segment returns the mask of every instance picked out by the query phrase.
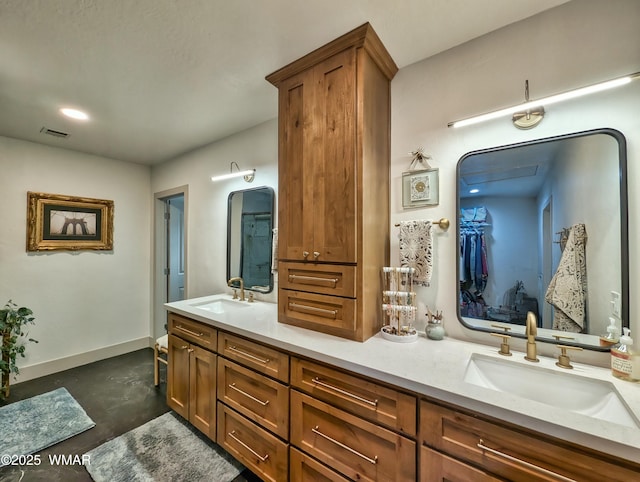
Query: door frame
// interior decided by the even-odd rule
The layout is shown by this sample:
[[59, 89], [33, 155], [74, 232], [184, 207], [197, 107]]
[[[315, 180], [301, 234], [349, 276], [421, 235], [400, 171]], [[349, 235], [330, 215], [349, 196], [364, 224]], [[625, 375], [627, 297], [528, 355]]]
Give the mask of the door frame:
[[166, 253], [167, 247], [166, 243], [165, 210], [165, 199], [182, 194], [184, 198], [184, 285], [185, 300], [188, 297], [188, 210], [189, 201], [188, 184], [174, 188], [154, 193], [154, 217], [152, 254], [153, 258], [152, 281], [152, 311], [153, 315], [151, 321], [150, 332], [154, 340], [166, 333], [165, 326], [167, 322], [167, 313], [164, 307], [167, 294], [167, 283], [164, 269], [166, 262]]

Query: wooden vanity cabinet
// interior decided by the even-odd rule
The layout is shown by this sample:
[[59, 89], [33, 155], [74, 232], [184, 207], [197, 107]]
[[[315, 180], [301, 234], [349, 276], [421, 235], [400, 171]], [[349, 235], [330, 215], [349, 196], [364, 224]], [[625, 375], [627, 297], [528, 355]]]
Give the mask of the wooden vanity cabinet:
[[281, 482], [288, 480], [288, 443], [282, 440], [265, 430], [227, 406], [223, 402], [218, 402], [218, 428], [217, 443], [264, 481]]
[[[291, 363], [291, 420], [297, 421], [291, 424], [290, 441], [306, 458], [291, 458], [291, 471], [310, 474], [323, 473], [301, 480], [342, 480], [342, 476], [354, 480], [367, 480], [414, 481], [416, 476], [416, 427], [417, 401], [416, 397], [342, 370], [292, 356]], [[315, 458], [327, 465], [312, 463]]]
[[289, 460], [289, 355], [260, 343], [220, 331], [218, 338], [218, 443], [263, 480], [279, 482], [287, 480]]
[[[455, 410], [423, 399], [420, 404], [421, 480], [464, 480], [495, 480], [491, 477], [523, 482], [568, 480], [601, 482], [637, 480], [640, 466], [614, 457], [486, 418], [464, 410]], [[463, 467], [463, 471], [457, 472], [455, 467]], [[467, 479], [462, 473], [471, 473]]]
[[[190, 422], [212, 440], [216, 441], [216, 357], [215, 353], [195, 344], [200, 341], [215, 348], [216, 330], [208, 326], [170, 313], [169, 323], [167, 379], [167, 405]], [[177, 327], [185, 327], [189, 331], [184, 338], [175, 334], [184, 334]]]
[[[363, 342], [380, 329], [380, 271], [389, 261], [390, 82], [398, 68], [368, 23], [267, 76], [267, 80], [279, 88], [279, 296], [279, 321]], [[317, 294], [321, 298], [305, 302], [303, 293]], [[335, 267], [339, 276], [327, 273], [327, 266]], [[330, 295], [351, 299], [351, 303], [343, 303]]]
[[310, 361], [292, 357], [291, 362], [291, 386], [307, 393], [315, 398], [352, 413], [360, 417], [411, 437], [416, 438], [417, 401], [416, 397], [328, 366], [318, 364]]
[[290, 481], [317, 482], [346, 482], [350, 480], [325, 466], [319, 462], [291, 446], [290, 451]]

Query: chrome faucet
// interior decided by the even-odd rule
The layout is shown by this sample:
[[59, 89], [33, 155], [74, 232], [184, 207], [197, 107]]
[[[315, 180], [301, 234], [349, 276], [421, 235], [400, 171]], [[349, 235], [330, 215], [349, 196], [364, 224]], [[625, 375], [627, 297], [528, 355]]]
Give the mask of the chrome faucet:
[[228, 286], [232, 288], [232, 283], [236, 281], [239, 281], [240, 285], [240, 301], [245, 301], [244, 282], [242, 278], [243, 277], [234, 277], [228, 280]]
[[536, 343], [535, 338], [537, 334], [537, 320], [536, 316], [533, 312], [529, 311], [526, 318], [526, 335], [527, 339], [526, 348], [526, 353], [525, 360], [533, 362], [539, 362], [539, 359], [537, 357], [537, 347]]

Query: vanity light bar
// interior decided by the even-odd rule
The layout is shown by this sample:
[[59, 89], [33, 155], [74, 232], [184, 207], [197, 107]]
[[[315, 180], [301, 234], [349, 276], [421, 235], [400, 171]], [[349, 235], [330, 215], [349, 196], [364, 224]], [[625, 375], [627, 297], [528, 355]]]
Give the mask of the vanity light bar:
[[211, 177], [211, 181], [220, 181], [233, 178], [246, 176], [249, 177], [254, 176], [256, 171], [255, 169], [250, 169], [248, 170], [240, 171]]
[[533, 108], [549, 105], [563, 101], [606, 90], [627, 84], [636, 78], [640, 76], [640, 71], [627, 76], [599, 83], [543, 98], [538, 100], [528, 102], [507, 108], [476, 116], [461, 120], [448, 123], [448, 127], [458, 128], [494, 119], [505, 116], [511, 115], [517, 112], [526, 111]]

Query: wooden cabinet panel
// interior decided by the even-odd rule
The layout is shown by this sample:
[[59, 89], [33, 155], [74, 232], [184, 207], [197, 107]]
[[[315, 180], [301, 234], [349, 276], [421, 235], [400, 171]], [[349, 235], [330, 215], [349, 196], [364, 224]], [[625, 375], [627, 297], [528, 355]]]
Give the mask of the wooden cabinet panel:
[[356, 288], [355, 284], [356, 270], [356, 266], [338, 265], [309, 264], [289, 262], [279, 262], [279, 287], [291, 290], [303, 291], [337, 296], [354, 298], [356, 295]]
[[289, 430], [289, 390], [287, 386], [265, 377], [221, 357], [218, 361], [218, 399], [257, 423], [283, 438], [287, 439]]
[[177, 413], [189, 421], [197, 428], [214, 441], [216, 436], [216, 409], [215, 405], [216, 395], [216, 355], [198, 346], [191, 344], [179, 337], [169, 333], [168, 344], [168, 367], [167, 404]]
[[182, 339], [169, 333], [168, 341], [167, 372], [167, 405], [185, 419], [189, 419], [189, 385], [190, 381], [189, 372], [189, 343]]
[[291, 419], [296, 421], [291, 426], [290, 441], [294, 445], [351, 479], [367, 481], [414, 481], [416, 476], [416, 444], [409, 439], [298, 392], [291, 390]]
[[356, 115], [356, 71], [355, 67], [356, 49], [351, 47], [317, 64], [313, 70], [315, 121], [313, 125], [312, 156], [308, 161], [313, 163], [313, 213], [303, 213], [307, 216], [313, 216], [314, 222], [312, 255], [314, 261], [326, 262], [357, 263], [356, 226], [356, 198], [357, 194], [356, 165], [356, 141], [355, 137]]
[[296, 358], [291, 358], [291, 385], [310, 394], [314, 397], [362, 417], [413, 437], [416, 436], [417, 397], [400, 392], [329, 367]]
[[218, 422], [217, 443], [261, 478], [266, 481], [281, 482], [287, 480], [288, 470], [288, 445], [276, 437], [218, 401]]
[[496, 478], [479, 469], [435, 451], [427, 447], [422, 446], [420, 456], [420, 480], [432, 482], [500, 482], [501, 479]]
[[636, 465], [557, 440], [535, 435], [494, 423], [469, 413], [463, 413], [422, 400], [420, 407], [420, 438], [423, 444], [480, 467], [495, 475], [515, 481], [549, 481], [562, 480], [558, 475], [574, 480], [585, 481], [622, 481], [633, 480], [640, 472], [640, 465]]
[[189, 411], [189, 421], [212, 440], [216, 441], [216, 355], [213, 353], [196, 346], [192, 346], [190, 354]]
[[278, 297], [278, 315], [279, 321], [285, 320], [290, 324], [346, 338], [353, 338], [356, 332], [356, 300], [352, 299], [297, 291], [279, 290]]
[[356, 214], [355, 85], [356, 81], [355, 48], [350, 48], [281, 83], [279, 90], [279, 117], [280, 141], [279, 198], [283, 203], [279, 205], [279, 217], [282, 230], [279, 234], [279, 259], [288, 260], [351, 263], [356, 263]]
[[290, 480], [297, 482], [346, 482], [349, 480], [330, 469], [319, 462], [296, 449], [291, 446], [289, 455], [290, 463]]
[[286, 383], [289, 381], [289, 356], [286, 354], [258, 343], [226, 333], [220, 333], [218, 341], [218, 353], [227, 358], [231, 359], [240, 364]]
[[215, 351], [217, 342], [217, 330], [209, 325], [177, 315], [173, 313], [169, 312], [168, 317], [168, 332], [179, 336], [183, 339], [196, 344], [211, 351]]
[[[278, 182], [279, 186], [278, 205], [278, 245], [279, 249], [278, 256], [279, 260], [304, 260], [308, 257], [313, 245], [313, 196], [314, 168], [312, 163], [303, 161], [313, 157], [312, 148], [312, 126], [314, 119], [313, 96], [313, 75], [311, 70], [286, 79], [279, 87], [279, 161]], [[305, 258], [304, 252], [308, 253]]]

